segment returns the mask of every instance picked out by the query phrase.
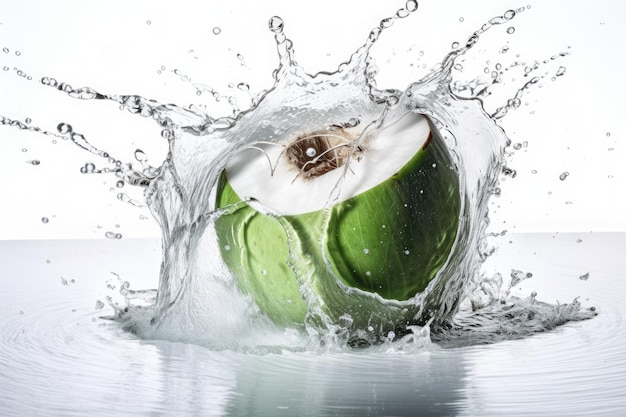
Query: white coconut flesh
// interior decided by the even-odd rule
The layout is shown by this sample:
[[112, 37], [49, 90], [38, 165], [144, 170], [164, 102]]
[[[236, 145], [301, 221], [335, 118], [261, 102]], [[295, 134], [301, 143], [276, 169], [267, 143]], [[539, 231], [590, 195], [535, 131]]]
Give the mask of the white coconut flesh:
[[[293, 215], [321, 210], [326, 205], [333, 190], [345, 174], [339, 197], [334, 203], [339, 203], [367, 191], [388, 179], [410, 161], [424, 146], [430, 137], [431, 131], [428, 120], [421, 114], [408, 113], [392, 124], [360, 138], [362, 126], [343, 129], [339, 128], [301, 134], [278, 144], [262, 144], [243, 150], [228, 162], [225, 172], [229, 183], [238, 196], [245, 199], [252, 198], [278, 215]], [[293, 161], [297, 152], [309, 160]], [[323, 146], [317, 146], [315, 141], [324, 142]], [[299, 149], [293, 150], [296, 142]], [[347, 171], [343, 165], [349, 163]], [[324, 162], [331, 155], [331, 160]]]

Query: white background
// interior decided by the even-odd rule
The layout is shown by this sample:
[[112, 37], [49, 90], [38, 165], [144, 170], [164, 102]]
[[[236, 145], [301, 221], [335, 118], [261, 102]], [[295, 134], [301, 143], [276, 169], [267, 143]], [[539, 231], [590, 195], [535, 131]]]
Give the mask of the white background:
[[[118, 110], [112, 102], [80, 101], [38, 83], [45, 75], [78, 87], [89, 86], [108, 94], [135, 94], [182, 105], [211, 101], [207, 95], [196, 96], [192, 85], [173, 73], [174, 69], [225, 94], [236, 94], [243, 108], [246, 97], [228, 84], [248, 83], [255, 94], [272, 86], [271, 72], [277, 65], [274, 41], [266, 23], [273, 14], [284, 18], [286, 35], [294, 41], [298, 62], [310, 72], [333, 69], [363, 43], [370, 29], [403, 5], [401, 1], [208, 1], [3, 1], [0, 10], [0, 47], [10, 52], [0, 52], [0, 115], [14, 119], [32, 118], [32, 124], [51, 131], [61, 122], [70, 123], [95, 145], [128, 162], [136, 148], [144, 149], [153, 165], [159, 165], [166, 151], [158, 126], [150, 121]], [[566, 74], [553, 82], [548, 78], [522, 98], [524, 105], [501, 122], [513, 142], [529, 142], [509, 163], [519, 175], [502, 183], [502, 197], [493, 200], [491, 217], [494, 230], [542, 232], [626, 231], [623, 164], [626, 154], [624, 147], [624, 73], [623, 42], [626, 37], [624, 3], [607, 0], [590, 3], [553, 0], [530, 3], [531, 7], [507, 25], [490, 31], [468, 59], [468, 68], [459, 77], [473, 78], [482, 74], [469, 69], [471, 63], [482, 65], [516, 58], [498, 53], [503, 45], [530, 65], [566, 50], [572, 54], [545, 67], [553, 74], [560, 65], [566, 67]], [[113, 175], [82, 175], [79, 168], [90, 161], [103, 166], [99, 159], [63, 140], [53, 145], [50, 137], [0, 126], [0, 239], [103, 238], [106, 231], [121, 232], [125, 238], [159, 236], [158, 228], [146, 209], [138, 209], [116, 200], [119, 191], [137, 196], [128, 186], [117, 190]], [[381, 68], [379, 87], [401, 88], [425, 74], [420, 65], [434, 66], [446, 53], [453, 41], [463, 41], [490, 18], [529, 3], [502, 1], [430, 1], [421, 1], [419, 10], [384, 34], [373, 52]], [[503, 85], [487, 104], [492, 111], [521, 85], [522, 76]], [[225, 106], [214, 106], [215, 115], [227, 114]], [[25, 162], [35, 158], [42, 162], [36, 167]], [[566, 170], [571, 175], [563, 182], [558, 176]], [[31, 81], [16, 74], [19, 69], [31, 77]], [[509, 36], [504, 29], [515, 26], [515, 33]]]

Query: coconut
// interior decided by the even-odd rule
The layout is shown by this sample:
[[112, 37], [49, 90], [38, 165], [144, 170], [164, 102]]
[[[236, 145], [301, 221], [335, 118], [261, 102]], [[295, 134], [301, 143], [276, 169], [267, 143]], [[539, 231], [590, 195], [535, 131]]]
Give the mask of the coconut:
[[216, 226], [224, 260], [242, 291], [252, 296], [262, 311], [280, 325], [302, 324], [312, 309], [335, 321], [342, 320], [354, 326], [372, 328], [373, 323], [387, 328], [409, 323], [419, 307], [414, 301], [416, 296], [424, 291], [446, 262], [456, 237], [460, 210], [459, 179], [443, 139], [430, 120], [423, 115], [408, 112], [403, 117], [382, 125], [358, 123], [340, 124], [294, 135], [280, 143], [260, 143], [241, 152], [228, 162], [218, 185], [216, 207], [235, 207], [217, 220]]

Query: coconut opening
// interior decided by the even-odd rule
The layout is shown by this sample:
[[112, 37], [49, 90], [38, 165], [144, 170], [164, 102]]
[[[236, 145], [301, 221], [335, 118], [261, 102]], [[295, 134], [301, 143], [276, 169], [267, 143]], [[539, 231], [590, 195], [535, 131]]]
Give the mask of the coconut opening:
[[286, 148], [284, 153], [289, 165], [298, 170], [298, 177], [306, 180], [321, 176], [342, 166], [352, 157], [357, 160], [360, 160], [364, 151], [363, 147], [355, 144], [359, 136], [342, 129], [334, 129], [328, 130], [318, 131], [298, 137]]
[[[404, 116], [362, 135], [363, 130], [354, 125], [334, 125], [276, 142], [259, 142], [253, 147], [247, 148], [233, 157], [226, 165], [226, 177], [235, 193], [242, 199], [254, 199], [264, 206], [281, 215], [293, 215], [321, 210], [326, 204], [332, 191], [343, 178], [340, 197], [333, 204], [338, 204], [379, 184], [391, 177], [424, 148], [429, 139], [431, 131], [429, 123], [425, 116], [408, 112]], [[349, 163], [349, 176], [343, 169]]]

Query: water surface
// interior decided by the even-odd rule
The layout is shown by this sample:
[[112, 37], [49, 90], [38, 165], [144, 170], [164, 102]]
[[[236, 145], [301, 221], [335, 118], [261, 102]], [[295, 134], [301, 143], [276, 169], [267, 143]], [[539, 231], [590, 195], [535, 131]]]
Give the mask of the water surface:
[[486, 345], [444, 348], [435, 344], [382, 345], [374, 349], [330, 353], [281, 351], [257, 354], [213, 350], [194, 344], [142, 340], [122, 331], [115, 323], [99, 318], [112, 312], [109, 306], [97, 311], [95, 301], [119, 292], [119, 281], [110, 271], [149, 287], [155, 276], [149, 270], [160, 257], [158, 240], [1, 242], [0, 259], [4, 289], [0, 301], [2, 340], [0, 346], [0, 408], [5, 415], [55, 416], [60, 415], [171, 415], [175, 414], [292, 416], [369, 415], [422, 415], [443, 416], [498, 415], [611, 416], [626, 411], [624, 342], [621, 272], [626, 270], [622, 254], [626, 248], [625, 234], [587, 234], [562, 234], [510, 235], [494, 259], [499, 269], [525, 268], [534, 274], [511, 293], [523, 298], [536, 291], [538, 300], [554, 303], [579, 297], [585, 304], [595, 306], [600, 314], [592, 320], [566, 324], [552, 331], [521, 339]]

